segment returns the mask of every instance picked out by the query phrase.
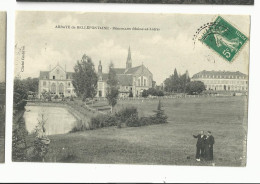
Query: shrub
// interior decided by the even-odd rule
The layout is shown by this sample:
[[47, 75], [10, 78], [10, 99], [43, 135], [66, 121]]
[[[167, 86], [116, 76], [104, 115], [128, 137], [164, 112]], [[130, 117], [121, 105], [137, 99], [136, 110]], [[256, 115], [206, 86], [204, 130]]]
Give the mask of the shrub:
[[120, 111], [115, 114], [115, 115], [119, 122], [120, 121], [122, 123], [124, 123], [130, 118], [133, 116], [137, 116], [138, 118], [138, 112], [136, 107], [127, 107], [129, 108], [124, 108], [120, 110]]
[[153, 123], [153, 118], [149, 117], [141, 117], [139, 120], [140, 127], [141, 126], [145, 126], [154, 124]]
[[138, 113], [134, 114], [132, 114], [126, 121], [126, 125], [129, 127], [137, 127], [141, 126], [138, 116]]
[[115, 126], [117, 125], [117, 118], [115, 116], [111, 115], [104, 115], [100, 114], [100, 115], [95, 116], [97, 117], [92, 117], [91, 120], [91, 127], [92, 129], [96, 129], [104, 127]]
[[148, 90], [143, 90], [142, 94], [142, 98], [143, 96], [145, 98], [149, 96]]

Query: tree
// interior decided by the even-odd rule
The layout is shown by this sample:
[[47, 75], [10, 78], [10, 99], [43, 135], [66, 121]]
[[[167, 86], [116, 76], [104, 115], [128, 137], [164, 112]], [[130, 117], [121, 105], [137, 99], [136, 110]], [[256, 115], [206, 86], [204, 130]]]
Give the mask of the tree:
[[157, 107], [157, 109], [156, 113], [153, 117], [153, 120], [155, 124], [160, 124], [167, 123], [167, 118], [168, 120], [167, 114], [166, 116], [163, 109], [162, 108], [161, 101], [160, 99]]
[[143, 96], [145, 98], [149, 96], [148, 90], [143, 90], [142, 94], [142, 98]]
[[38, 92], [39, 80], [38, 78], [34, 78], [28, 77], [27, 79], [23, 79], [22, 82], [24, 83], [25, 87], [28, 92], [30, 91], [31, 92]]
[[176, 68], [175, 67], [174, 74], [172, 75], [164, 81], [165, 86], [164, 90], [168, 92], [177, 92], [177, 93], [181, 92], [181, 93], [185, 92], [186, 86], [187, 83], [191, 81], [190, 80], [189, 76], [187, 76], [188, 71], [186, 71], [186, 73], [182, 75], [179, 75]]
[[84, 54], [82, 57], [81, 61], [77, 61], [77, 63], [74, 67], [75, 74], [74, 72], [73, 76], [73, 80], [72, 82], [75, 89], [76, 95], [82, 98], [82, 101], [85, 101], [87, 97], [92, 99], [96, 96], [97, 90], [97, 83], [98, 79], [97, 75], [95, 71], [94, 65], [91, 58]]
[[27, 102], [26, 101], [28, 96], [27, 93], [26, 87], [22, 81], [18, 79], [15, 79], [14, 82], [14, 86], [13, 103], [13, 107], [18, 110], [23, 110], [26, 105]]
[[193, 81], [188, 83], [187, 83], [186, 87], [186, 91], [187, 93], [192, 95], [193, 94], [199, 94], [206, 89], [204, 83], [200, 81]]
[[108, 84], [106, 97], [110, 106], [111, 106], [111, 114], [113, 111], [113, 107], [117, 104], [117, 100], [119, 93], [118, 86], [118, 82], [115, 70], [114, 71], [113, 63], [111, 63], [109, 67], [109, 70], [107, 84]]

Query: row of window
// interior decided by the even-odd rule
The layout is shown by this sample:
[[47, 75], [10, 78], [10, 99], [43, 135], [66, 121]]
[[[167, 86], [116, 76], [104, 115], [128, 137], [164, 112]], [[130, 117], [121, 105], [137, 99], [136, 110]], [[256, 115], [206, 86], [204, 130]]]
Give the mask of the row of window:
[[[46, 87], [47, 86], [47, 82], [45, 81], [43, 81], [43, 87]], [[68, 87], [71, 87], [71, 82], [67, 82]]]
[[231, 75], [201, 75], [197, 74], [196, 76], [195, 74], [195, 77], [200, 78], [218, 78], [233, 79], [246, 79], [246, 77], [245, 76]]
[[231, 80], [203, 80], [204, 84], [239, 84], [244, 85], [248, 83], [247, 81], [243, 81]]
[[[54, 74], [52, 77], [53, 80], [58, 79]], [[59, 80], [61, 80], [65, 79], [64, 76], [60, 76]], [[48, 76], [46, 76], [42, 78], [47, 79], [48, 79]], [[73, 78], [68, 76], [67, 80], [68, 79], [72, 79]]]
[[205, 85], [206, 89], [211, 90], [223, 90], [232, 91], [236, 90], [235, 91], [237, 90], [242, 91], [247, 90], [247, 87], [234, 85]]

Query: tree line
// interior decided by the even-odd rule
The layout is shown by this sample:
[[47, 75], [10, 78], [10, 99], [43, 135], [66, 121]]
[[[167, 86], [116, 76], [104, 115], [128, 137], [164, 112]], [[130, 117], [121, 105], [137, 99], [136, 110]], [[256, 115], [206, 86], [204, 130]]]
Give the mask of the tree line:
[[176, 67], [174, 70], [174, 73], [167, 78], [164, 82], [164, 91], [170, 93], [183, 93], [194, 94], [198, 94], [205, 90], [206, 89], [204, 83], [200, 81], [191, 81], [191, 80], [188, 74], [188, 71], [186, 71], [186, 73], [181, 75], [179, 74], [178, 73]]

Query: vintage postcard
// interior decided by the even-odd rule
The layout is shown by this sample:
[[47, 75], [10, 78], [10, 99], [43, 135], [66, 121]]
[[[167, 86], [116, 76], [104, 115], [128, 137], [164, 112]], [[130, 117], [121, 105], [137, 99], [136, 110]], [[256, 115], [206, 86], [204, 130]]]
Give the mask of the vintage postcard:
[[12, 159], [16, 162], [46, 162], [128, 164], [177, 165], [214, 166], [246, 166], [247, 154], [247, 131], [249, 63], [250, 28], [250, 16], [244, 15], [160, 14], [112, 13], [56, 12], [44, 12], [18, 11], [16, 15], [16, 28], [13, 131]]
[[0, 12], [0, 163], [3, 163], [5, 160], [5, 96], [6, 92], [5, 87], [6, 89], [5, 80], [5, 76], [6, 56], [6, 12]]
[[100, 3], [133, 3], [152, 4], [209, 4], [213, 5], [211, 4], [234, 5], [254, 5], [254, 0], [16, 0], [18, 1], [37, 2], [81, 2]]

